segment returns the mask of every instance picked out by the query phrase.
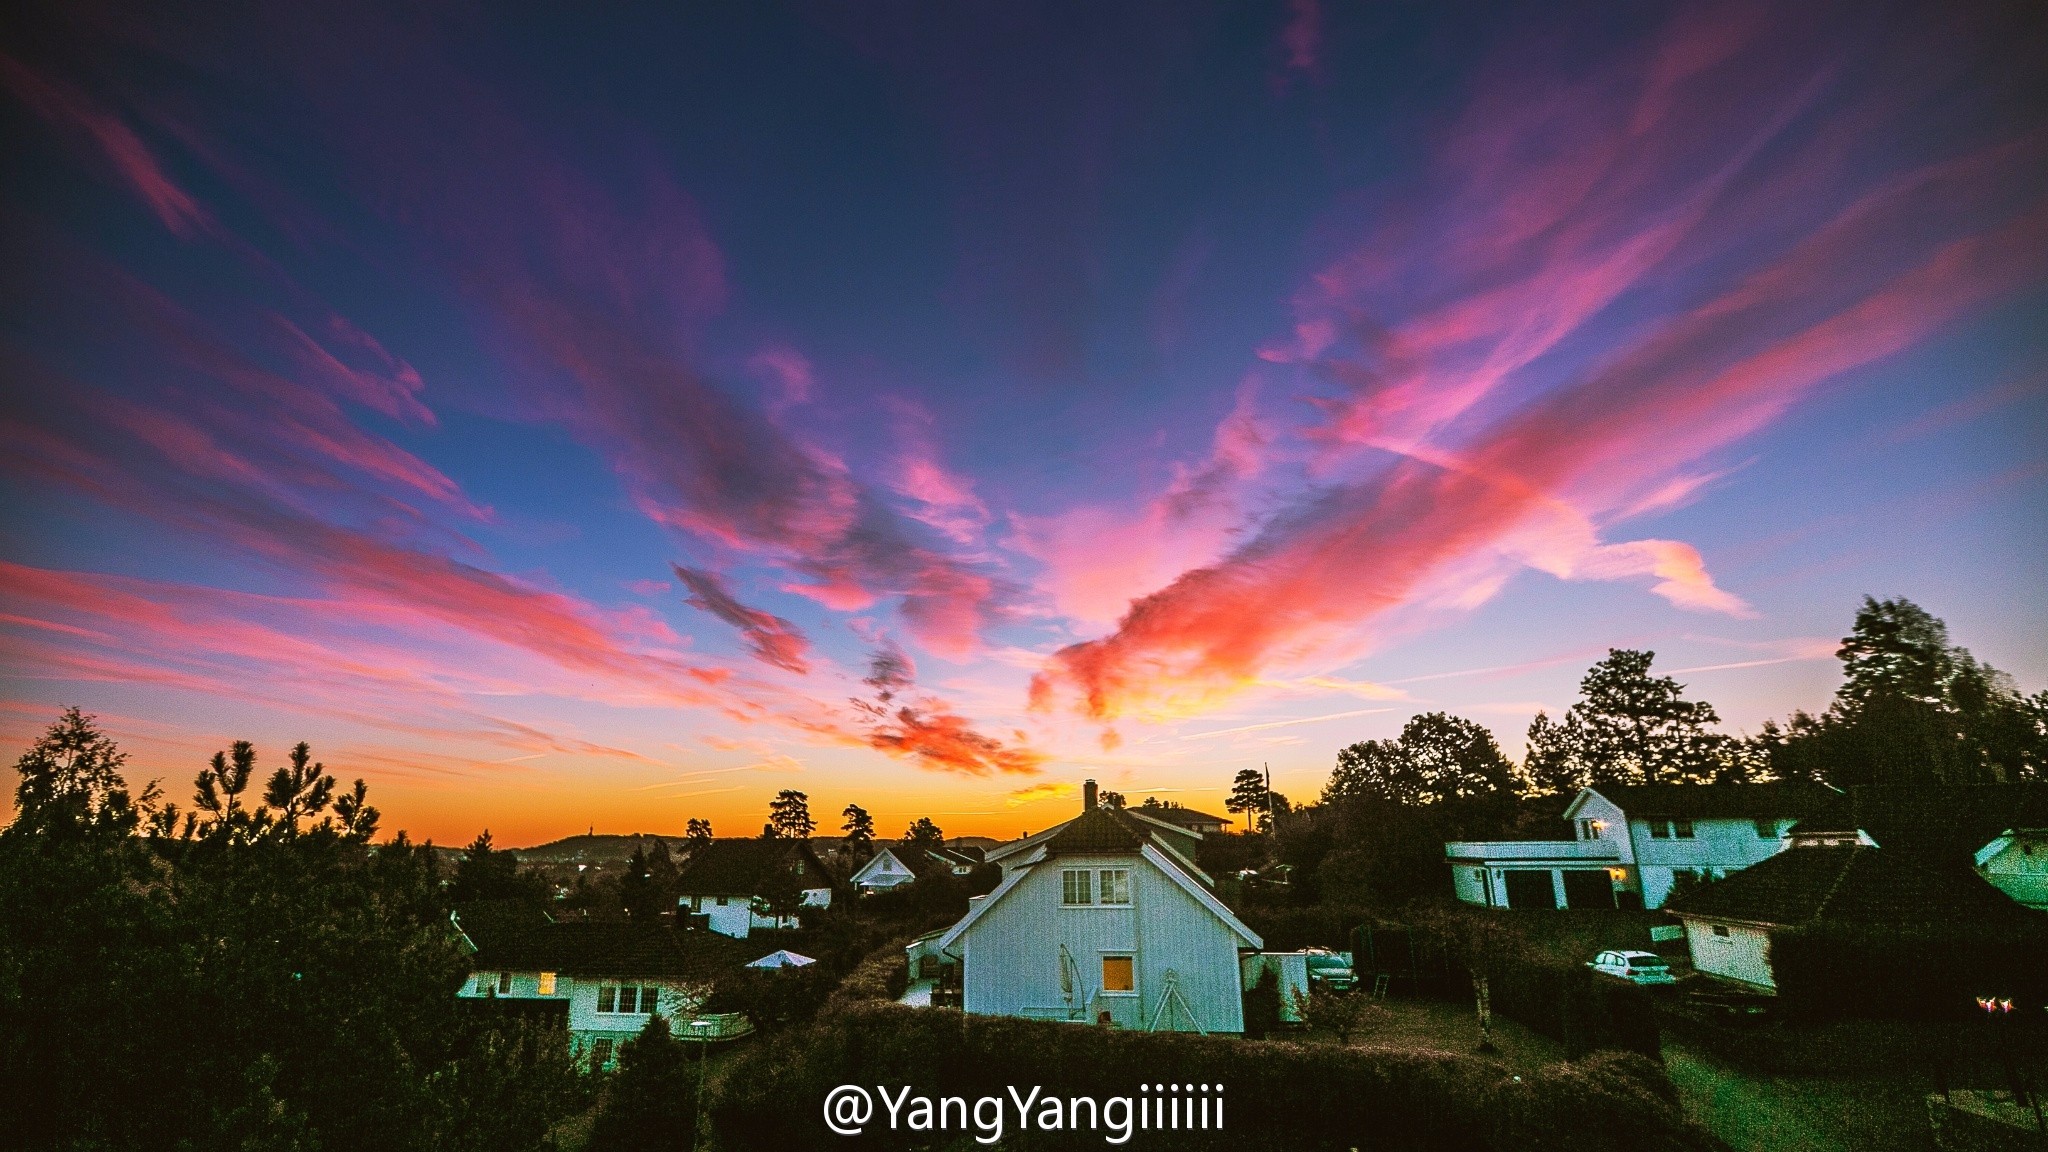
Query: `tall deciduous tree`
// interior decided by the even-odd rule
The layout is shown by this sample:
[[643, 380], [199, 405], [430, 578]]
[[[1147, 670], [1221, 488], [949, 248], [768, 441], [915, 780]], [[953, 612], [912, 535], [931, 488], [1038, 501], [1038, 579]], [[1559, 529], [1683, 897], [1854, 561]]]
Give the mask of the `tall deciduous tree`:
[[1488, 728], [1469, 720], [1438, 711], [1411, 717], [1398, 739], [1361, 742], [1339, 750], [1336, 767], [1324, 791], [1325, 800], [1378, 799], [1417, 807], [1463, 797], [1506, 791], [1512, 786], [1513, 770]]
[[1747, 779], [1752, 765], [1731, 738], [1710, 729], [1720, 721], [1709, 702], [1685, 699], [1684, 687], [1671, 677], [1651, 675], [1654, 652], [1611, 648], [1607, 658], [1594, 665], [1580, 683], [1580, 697], [1559, 725], [1541, 713], [1531, 727], [1525, 774], [1540, 791], [1568, 791], [1592, 784], [1699, 783]]
[[907, 828], [903, 841], [908, 845], [933, 848], [942, 847], [944, 843], [944, 832], [930, 817], [920, 817]]
[[686, 824], [686, 839], [697, 844], [708, 842], [713, 839], [713, 829], [710, 821], [699, 818], [690, 818]]
[[805, 793], [791, 789], [782, 789], [770, 805], [770, 824], [776, 836], [801, 839], [809, 838], [817, 826], [808, 809], [808, 799]]

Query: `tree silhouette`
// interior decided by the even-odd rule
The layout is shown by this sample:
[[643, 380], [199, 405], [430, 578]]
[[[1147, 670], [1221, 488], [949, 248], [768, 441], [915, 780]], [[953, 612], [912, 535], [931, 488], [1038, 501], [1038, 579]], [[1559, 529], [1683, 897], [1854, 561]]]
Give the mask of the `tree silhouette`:
[[849, 803], [842, 812], [845, 822], [841, 827], [846, 834], [847, 848], [855, 854], [864, 856], [872, 846], [875, 836], [876, 826], [872, 815], [856, 804]]
[[944, 846], [944, 834], [941, 828], [928, 817], [920, 817], [909, 826], [902, 841], [909, 845], [935, 848]]
[[770, 824], [776, 836], [801, 839], [809, 838], [817, 826], [808, 809], [808, 799], [805, 793], [790, 789], [782, 789], [770, 805]]

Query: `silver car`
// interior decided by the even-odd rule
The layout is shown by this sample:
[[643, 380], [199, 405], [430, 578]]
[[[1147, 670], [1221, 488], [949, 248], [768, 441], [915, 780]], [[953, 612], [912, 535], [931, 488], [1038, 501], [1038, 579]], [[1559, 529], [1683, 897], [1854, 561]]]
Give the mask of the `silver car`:
[[1587, 965], [1595, 971], [1637, 984], [1648, 985], [1667, 985], [1676, 983], [1677, 979], [1666, 960], [1652, 953], [1641, 951], [1602, 951]]

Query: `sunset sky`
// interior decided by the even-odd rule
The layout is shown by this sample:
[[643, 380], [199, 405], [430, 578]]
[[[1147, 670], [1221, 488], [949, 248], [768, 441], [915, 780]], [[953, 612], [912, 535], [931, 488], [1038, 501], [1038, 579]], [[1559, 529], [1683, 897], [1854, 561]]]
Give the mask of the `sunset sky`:
[[367, 777], [388, 831], [525, 845], [578, 831], [757, 832], [776, 789], [801, 788], [829, 831], [856, 800], [892, 835], [923, 814], [954, 832], [1009, 836], [1066, 818], [1081, 778], [1218, 811], [1232, 773], [1268, 761], [1281, 792], [1312, 798], [1341, 744], [1393, 734], [1416, 711], [1444, 709], [1487, 723], [1513, 755], [1538, 707], [1560, 712], [1608, 646], [1647, 647], [1737, 732], [1832, 696], [1835, 647], [1863, 594], [1911, 596], [2030, 692], [2048, 683], [2048, 26], [2038, 5], [1021, 4], [529, 6], [207, 5], [210, 13], [66, 3], [1, 24], [0, 729], [10, 761], [67, 703], [89, 710], [181, 804], [205, 758], [237, 737], [256, 741], [266, 771], [300, 738], [343, 780]]

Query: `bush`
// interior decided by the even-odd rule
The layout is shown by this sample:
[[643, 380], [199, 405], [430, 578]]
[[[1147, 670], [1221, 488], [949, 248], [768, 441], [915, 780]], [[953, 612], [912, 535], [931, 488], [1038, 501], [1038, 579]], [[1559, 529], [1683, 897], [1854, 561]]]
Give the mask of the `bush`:
[[1563, 1044], [1568, 1060], [1604, 1050], [1628, 1051], [1653, 1059], [1661, 1059], [1661, 1036], [1654, 1002], [1646, 990], [1601, 978], [1582, 966], [1562, 966], [1517, 958], [1496, 960], [1490, 972], [1489, 986], [1493, 1010]]
[[852, 970], [831, 997], [830, 1004], [837, 1007], [864, 1001], [896, 1001], [907, 988], [909, 975], [906, 949], [915, 937], [904, 937], [887, 942], [873, 952]]
[[[1712, 1148], [1712, 1139], [1683, 1122], [1661, 1069], [1637, 1056], [1611, 1053], [1515, 1078], [1495, 1063], [1459, 1055], [1110, 1030], [1084, 1026], [867, 1003], [829, 1014], [808, 1031], [787, 1034], [740, 1053], [707, 1106], [720, 1147], [737, 1150], [812, 1147], [834, 1142], [820, 1112], [827, 1093], [844, 1083], [928, 1096], [1002, 1100], [1003, 1146], [1018, 1149], [1101, 1148], [1107, 1132], [1020, 1130], [1008, 1088], [1027, 1096], [1035, 1085], [1048, 1097], [1138, 1098], [1138, 1083], [1223, 1084], [1226, 1124], [1220, 1130], [1174, 1132], [1172, 1147], [1202, 1150], [1456, 1150], [1491, 1149], [1637, 1152]], [[957, 1115], [949, 1131], [932, 1133], [939, 1147], [973, 1147], [977, 1129], [963, 1127]], [[888, 1114], [878, 1099], [866, 1128], [870, 1135], [888, 1134]]]
[[1769, 952], [1781, 1009], [1786, 1016], [1802, 1020], [1832, 1020], [1856, 1017], [1934, 1019], [1974, 1013], [1976, 996], [1993, 995], [2037, 1006], [2048, 999], [2048, 917], [2039, 917], [2040, 925], [2018, 922], [2008, 926], [1897, 931], [1830, 925], [1773, 932]]

